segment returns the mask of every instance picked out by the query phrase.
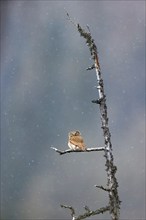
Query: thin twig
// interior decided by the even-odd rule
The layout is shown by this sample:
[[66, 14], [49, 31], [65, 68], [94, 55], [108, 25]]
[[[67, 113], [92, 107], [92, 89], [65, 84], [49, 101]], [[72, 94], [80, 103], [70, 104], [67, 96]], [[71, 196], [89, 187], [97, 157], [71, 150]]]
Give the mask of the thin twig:
[[110, 189], [106, 187], [103, 187], [101, 184], [101, 186], [97, 185], [94, 186], [105, 191], [108, 191], [109, 193]]
[[72, 206], [64, 205], [59, 205], [63, 208], [66, 208], [70, 210], [71, 212], [72, 220], [75, 220], [76, 219], [75, 215], [75, 211], [73, 207]]

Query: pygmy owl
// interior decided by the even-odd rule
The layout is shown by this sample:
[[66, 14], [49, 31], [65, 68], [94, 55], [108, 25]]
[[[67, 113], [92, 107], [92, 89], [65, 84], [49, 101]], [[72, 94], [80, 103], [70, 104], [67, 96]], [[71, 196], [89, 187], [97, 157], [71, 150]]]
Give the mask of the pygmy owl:
[[75, 150], [84, 150], [82, 151], [86, 150], [86, 148], [82, 135], [81, 137], [81, 133], [78, 131], [71, 131], [70, 133], [69, 131], [68, 138], [69, 138], [68, 141], [68, 145], [70, 149]]

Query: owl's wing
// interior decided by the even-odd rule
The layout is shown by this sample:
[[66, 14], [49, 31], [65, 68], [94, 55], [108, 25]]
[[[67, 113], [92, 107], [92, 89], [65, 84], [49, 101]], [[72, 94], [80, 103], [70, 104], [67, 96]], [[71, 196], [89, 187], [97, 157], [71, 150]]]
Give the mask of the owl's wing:
[[85, 147], [85, 144], [83, 138], [80, 136], [73, 136], [70, 138], [70, 142], [76, 146], [81, 147]]

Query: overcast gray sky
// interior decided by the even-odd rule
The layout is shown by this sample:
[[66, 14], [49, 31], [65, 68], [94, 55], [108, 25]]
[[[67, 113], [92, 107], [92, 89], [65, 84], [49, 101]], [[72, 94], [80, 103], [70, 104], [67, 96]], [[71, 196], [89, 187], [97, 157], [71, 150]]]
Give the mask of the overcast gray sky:
[[[118, 169], [116, 177], [119, 183], [119, 192], [121, 203], [121, 219], [138, 220], [145, 219], [145, 85], [145, 1], [33, 1], [2, 1], [1, 6], [1, 124], [1, 175], [2, 209], [1, 216], [2, 220], [19, 219], [70, 219], [69, 211], [60, 208], [60, 204], [72, 205], [77, 211], [78, 215], [84, 211], [83, 207], [87, 205], [93, 210], [107, 205], [108, 199], [107, 194], [94, 188], [95, 184], [106, 185], [105, 160], [102, 152], [72, 154], [60, 156], [49, 148], [53, 146], [66, 150], [68, 132], [75, 129], [80, 130], [88, 147], [103, 146], [103, 140], [100, 117], [98, 106], [91, 103], [92, 99], [98, 98], [96, 87], [96, 76], [94, 70], [87, 73], [86, 68], [92, 64], [89, 51], [84, 41], [74, 27], [67, 19], [65, 9], [75, 22], [79, 22], [82, 27], [90, 26], [92, 35], [98, 48], [100, 63], [104, 81], [107, 100], [109, 123], [112, 138], [114, 161]], [[109, 214], [99, 215], [97, 219], [109, 219]]]

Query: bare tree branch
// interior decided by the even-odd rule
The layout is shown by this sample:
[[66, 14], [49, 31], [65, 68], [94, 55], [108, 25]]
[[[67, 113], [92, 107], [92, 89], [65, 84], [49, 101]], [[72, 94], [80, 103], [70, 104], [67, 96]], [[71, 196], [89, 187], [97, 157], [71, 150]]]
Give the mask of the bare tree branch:
[[107, 207], [103, 207], [98, 209], [94, 211], [85, 210], [87, 211], [83, 214], [82, 214], [75, 218], [75, 220], [81, 220], [86, 218], [92, 216], [100, 214], [102, 214], [107, 211], [109, 211], [109, 206], [105, 206]]
[[81, 220], [86, 218], [92, 216], [99, 214], [103, 214], [105, 212], [110, 210], [110, 207], [108, 206], [100, 208], [94, 211], [91, 211], [88, 206], [83, 207], [85, 208], [85, 213], [82, 214], [78, 216], [75, 215], [75, 209], [71, 206], [65, 205], [61, 205], [62, 208], [65, 208], [70, 209], [72, 218], [72, 220]]
[[108, 191], [109, 193], [110, 189], [106, 187], [103, 187], [101, 184], [101, 186], [97, 185], [94, 186], [105, 191]]
[[104, 147], [92, 148], [87, 148], [87, 149], [83, 151], [84, 150], [77, 150], [79, 149], [75, 150], [69, 149], [62, 151], [54, 147], [52, 147], [50, 148], [54, 150], [61, 155], [68, 153], [81, 152], [88, 152], [99, 151], [103, 151], [106, 149]]

